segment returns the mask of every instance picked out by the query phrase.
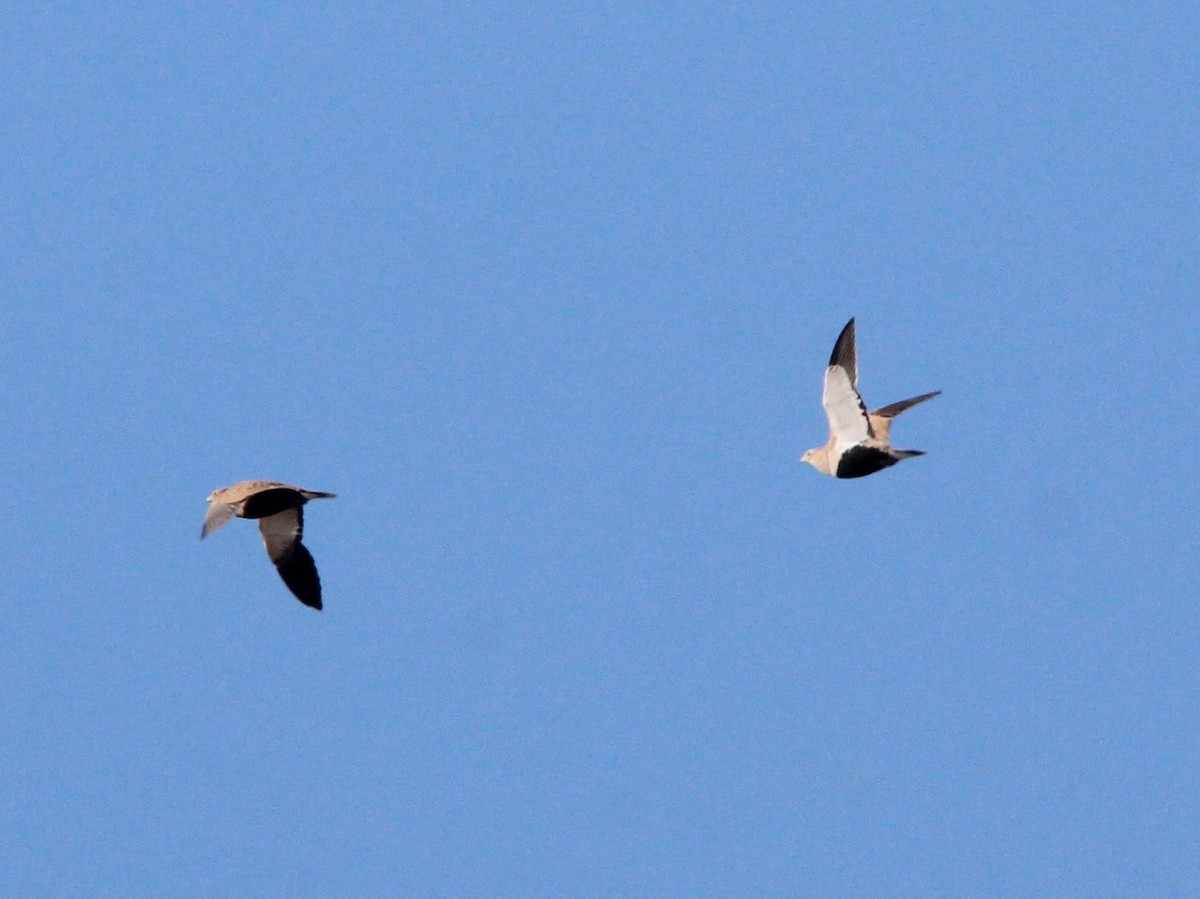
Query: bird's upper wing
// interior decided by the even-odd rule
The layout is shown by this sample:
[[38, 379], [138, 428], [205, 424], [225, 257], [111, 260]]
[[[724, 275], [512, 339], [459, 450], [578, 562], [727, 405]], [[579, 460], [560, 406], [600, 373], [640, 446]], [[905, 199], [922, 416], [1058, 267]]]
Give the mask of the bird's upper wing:
[[296, 597], [304, 604], [316, 609], [322, 609], [320, 581], [313, 558], [301, 542], [303, 527], [302, 507], [294, 507], [260, 519], [259, 526], [268, 555], [285, 583]]
[[856, 338], [855, 319], [851, 318], [839, 335], [829, 361], [829, 366], [838, 366], [846, 370], [852, 388], [856, 387], [858, 379], [856, 351]]
[[864, 404], [856, 389], [858, 376], [856, 350], [855, 319], [851, 318], [840, 333], [833, 349], [825, 375], [823, 397], [823, 403], [829, 423], [831, 436], [837, 445], [843, 449], [856, 445], [874, 435]]
[[859, 444], [873, 435], [865, 405], [853, 385], [847, 370], [839, 365], [831, 365], [826, 370], [824, 383], [823, 402], [829, 424], [831, 436], [839, 447], [845, 448]]
[[235, 514], [235, 504], [215, 501], [210, 504], [205, 517], [201, 535], [202, 539], [217, 530], [230, 520]]

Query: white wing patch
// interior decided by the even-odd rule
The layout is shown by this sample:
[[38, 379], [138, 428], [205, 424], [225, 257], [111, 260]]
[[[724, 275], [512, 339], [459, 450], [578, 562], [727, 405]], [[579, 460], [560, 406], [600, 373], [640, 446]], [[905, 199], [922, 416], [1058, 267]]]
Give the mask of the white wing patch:
[[853, 385], [846, 369], [837, 365], [827, 367], [824, 384], [823, 403], [829, 423], [831, 438], [839, 453], [870, 438], [872, 434], [865, 405]]

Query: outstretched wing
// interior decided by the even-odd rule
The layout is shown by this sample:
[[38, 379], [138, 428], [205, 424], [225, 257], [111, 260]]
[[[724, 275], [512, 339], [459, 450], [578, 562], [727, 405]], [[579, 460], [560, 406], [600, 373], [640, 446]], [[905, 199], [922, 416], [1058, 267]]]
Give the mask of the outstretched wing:
[[211, 502], [207, 511], [201, 533], [201, 539], [216, 531], [229, 521], [235, 514], [235, 505], [221, 502]]
[[869, 423], [874, 436], [885, 444], [890, 440], [890, 425], [892, 420], [906, 410], [918, 404], [940, 395], [941, 391], [935, 391], [893, 403], [869, 413]]
[[864, 402], [852, 385], [845, 369], [839, 366], [830, 366], [826, 371], [824, 384], [823, 401], [829, 424], [831, 437], [839, 447], [855, 446], [873, 435]]
[[858, 379], [856, 352], [856, 342], [855, 319], [851, 318], [839, 335], [829, 361], [829, 367], [837, 366], [846, 370], [851, 386], [856, 388]]
[[894, 418], [903, 412], [912, 407], [940, 395], [942, 390], [927, 393], [904, 400], [893, 403], [871, 412], [871, 416], [885, 418]]
[[294, 507], [260, 519], [260, 529], [268, 555], [284, 582], [299, 601], [312, 608], [322, 609], [320, 581], [313, 558], [301, 542], [303, 527], [302, 507]]
[[839, 447], [845, 448], [856, 445], [871, 437], [873, 433], [864, 403], [856, 390], [857, 372], [855, 333], [855, 321], [853, 317], [843, 329], [836, 342], [825, 375], [823, 397], [823, 403], [829, 423], [831, 437]]

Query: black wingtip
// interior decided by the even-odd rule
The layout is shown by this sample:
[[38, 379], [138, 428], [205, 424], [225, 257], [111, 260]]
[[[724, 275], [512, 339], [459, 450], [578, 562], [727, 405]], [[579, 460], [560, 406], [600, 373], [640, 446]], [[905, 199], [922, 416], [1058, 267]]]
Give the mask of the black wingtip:
[[307, 549], [302, 543], [297, 542], [290, 556], [276, 564], [277, 571], [284, 582], [296, 598], [304, 605], [317, 610], [323, 609], [320, 581], [313, 558]]
[[855, 320], [853, 316], [840, 332], [831, 355], [829, 363], [830, 366], [845, 365], [847, 348], [853, 348], [855, 329]]

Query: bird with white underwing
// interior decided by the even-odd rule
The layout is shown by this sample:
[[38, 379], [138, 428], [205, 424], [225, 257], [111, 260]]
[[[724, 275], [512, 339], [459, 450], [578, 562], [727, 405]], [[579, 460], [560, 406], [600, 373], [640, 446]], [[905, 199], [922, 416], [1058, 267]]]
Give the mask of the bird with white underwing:
[[890, 428], [892, 420], [908, 409], [939, 395], [941, 391], [930, 392], [897, 402], [869, 412], [857, 390], [858, 375], [855, 330], [855, 319], [851, 318], [837, 339], [824, 377], [823, 404], [829, 424], [830, 435], [826, 445], [808, 450], [800, 459], [824, 474], [844, 479], [864, 477], [896, 464], [903, 459], [924, 455], [924, 451], [895, 449], [890, 443]]

